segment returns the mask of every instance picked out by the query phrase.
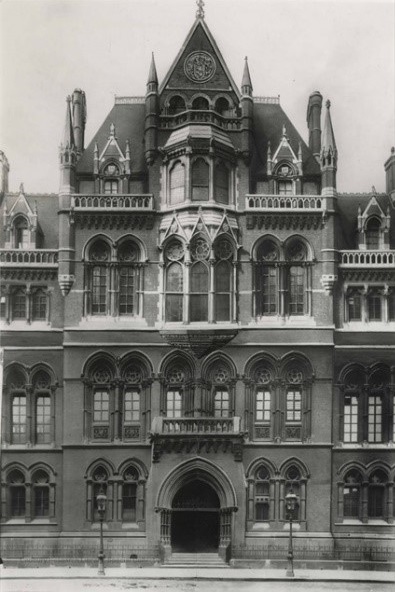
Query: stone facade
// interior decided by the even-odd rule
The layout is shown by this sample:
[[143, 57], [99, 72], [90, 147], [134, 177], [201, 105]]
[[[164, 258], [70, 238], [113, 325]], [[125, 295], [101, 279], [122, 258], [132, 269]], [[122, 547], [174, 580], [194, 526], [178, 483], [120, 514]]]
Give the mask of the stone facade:
[[[246, 561], [269, 558], [286, 549], [289, 528], [286, 495], [292, 491], [299, 499], [293, 516], [296, 548], [302, 559], [329, 557], [361, 559], [385, 557], [394, 524], [395, 263], [394, 156], [386, 162], [387, 194], [343, 195], [336, 190], [337, 151], [328, 101], [321, 131], [322, 95], [315, 91], [308, 100], [309, 145], [304, 142], [274, 97], [254, 97], [247, 61], [239, 91], [202, 15], [198, 15], [186, 41], [160, 86], [152, 60], [145, 97], [116, 97], [113, 109], [90, 143], [85, 147], [86, 94], [77, 88], [67, 100], [65, 135], [60, 148], [61, 183], [59, 195], [9, 194], [4, 180], [2, 206], [4, 221], [0, 253], [2, 267], [1, 317], [4, 360], [1, 526], [3, 556], [10, 558], [92, 559], [97, 552], [98, 516], [95, 499], [101, 489], [107, 496], [105, 527], [107, 555], [112, 561], [167, 559], [173, 550], [217, 550], [223, 558]], [[2, 153], [2, 180], [7, 178], [8, 162]]]

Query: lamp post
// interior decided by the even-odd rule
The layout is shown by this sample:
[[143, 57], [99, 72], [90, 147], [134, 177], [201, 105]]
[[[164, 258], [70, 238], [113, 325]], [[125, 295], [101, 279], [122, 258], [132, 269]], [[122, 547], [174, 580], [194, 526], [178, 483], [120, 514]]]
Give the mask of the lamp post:
[[107, 497], [104, 492], [103, 488], [101, 488], [96, 498], [97, 503], [97, 507], [99, 515], [100, 525], [100, 544], [98, 556], [98, 575], [105, 575], [104, 565], [104, 561], [105, 555], [104, 555], [103, 532], [103, 524], [106, 508]]
[[289, 536], [288, 553], [287, 557], [288, 559], [288, 563], [286, 573], [286, 577], [294, 577], [293, 562], [293, 550], [292, 527], [293, 513], [296, 507], [298, 499], [298, 496], [291, 490], [285, 497], [286, 508], [288, 512], [289, 522]]

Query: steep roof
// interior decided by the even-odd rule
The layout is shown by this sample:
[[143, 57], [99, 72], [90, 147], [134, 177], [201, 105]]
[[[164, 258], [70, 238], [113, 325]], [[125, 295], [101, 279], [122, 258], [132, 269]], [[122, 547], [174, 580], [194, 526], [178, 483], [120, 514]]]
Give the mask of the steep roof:
[[298, 154], [299, 144], [301, 142], [302, 152], [303, 174], [308, 176], [313, 175], [320, 175], [320, 166], [313, 155], [310, 149], [306, 144], [282, 108], [280, 104], [270, 103], [254, 103], [254, 135], [255, 147], [252, 165], [255, 176], [265, 175], [267, 171], [267, 144], [270, 140], [272, 155], [275, 152], [281, 141], [283, 134], [283, 125], [285, 124], [290, 146], [296, 155]]
[[[337, 247], [340, 249], [357, 249], [358, 208], [361, 207], [361, 211], [364, 211], [372, 197], [372, 193], [364, 194], [339, 194], [337, 200], [339, 215], [339, 226], [341, 233], [338, 239]], [[392, 206], [390, 198], [387, 194], [376, 194], [375, 196], [381, 208], [386, 215], [389, 207], [390, 223], [390, 248], [395, 249], [395, 208]]]
[[111, 124], [115, 124], [116, 136], [119, 144], [122, 150], [125, 151], [126, 141], [130, 140], [131, 160], [131, 174], [145, 172], [144, 147], [145, 104], [143, 103], [123, 104], [115, 104], [83, 153], [77, 165], [77, 174], [92, 174], [95, 143], [97, 143], [100, 153], [107, 144], [110, 133], [110, 128]]

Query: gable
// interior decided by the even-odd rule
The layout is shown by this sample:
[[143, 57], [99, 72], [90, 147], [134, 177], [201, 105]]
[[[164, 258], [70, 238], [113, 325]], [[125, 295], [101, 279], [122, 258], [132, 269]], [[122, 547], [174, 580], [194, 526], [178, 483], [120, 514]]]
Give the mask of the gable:
[[201, 20], [197, 20], [193, 26], [186, 40], [164, 80], [161, 86], [160, 92], [179, 90], [191, 90], [195, 92], [218, 91], [232, 92], [236, 95], [232, 98], [238, 99], [240, 95], [220, 52], [206, 24]]

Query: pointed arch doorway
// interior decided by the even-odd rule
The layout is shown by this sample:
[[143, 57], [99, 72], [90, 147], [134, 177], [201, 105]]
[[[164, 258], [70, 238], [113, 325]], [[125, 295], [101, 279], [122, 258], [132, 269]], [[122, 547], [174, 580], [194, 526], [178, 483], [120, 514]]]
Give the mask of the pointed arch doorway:
[[174, 496], [172, 504], [171, 541], [172, 552], [213, 552], [218, 550], [220, 533], [220, 502], [217, 494], [210, 485], [199, 480], [194, 480], [180, 488]]

